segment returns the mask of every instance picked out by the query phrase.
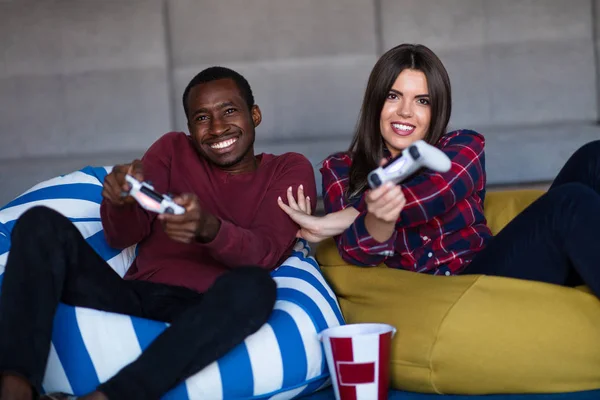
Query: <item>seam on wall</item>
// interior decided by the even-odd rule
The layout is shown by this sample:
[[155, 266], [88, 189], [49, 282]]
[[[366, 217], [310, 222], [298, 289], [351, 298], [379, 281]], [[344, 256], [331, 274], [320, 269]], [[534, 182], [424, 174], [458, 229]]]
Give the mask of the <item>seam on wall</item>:
[[444, 394], [439, 390], [434, 382], [433, 377], [433, 364], [432, 360], [433, 358], [433, 354], [437, 345], [441, 328], [444, 324], [448, 316], [456, 306], [462, 300], [465, 295], [481, 278], [480, 276], [469, 285], [452, 305], [446, 312], [442, 318], [438, 326], [434, 340], [429, 355], [429, 380], [431, 385], [437, 394]]
[[382, 7], [381, 0], [373, 0], [374, 12], [375, 46], [376, 56], [379, 57], [383, 54], [383, 34], [382, 11]]
[[173, 64], [173, 52], [170, 17], [169, 1], [162, 0], [162, 9], [164, 32], [164, 40], [165, 46], [167, 91], [169, 111], [169, 120], [170, 130], [176, 129], [176, 103], [175, 99], [177, 98], [175, 91], [174, 73]]

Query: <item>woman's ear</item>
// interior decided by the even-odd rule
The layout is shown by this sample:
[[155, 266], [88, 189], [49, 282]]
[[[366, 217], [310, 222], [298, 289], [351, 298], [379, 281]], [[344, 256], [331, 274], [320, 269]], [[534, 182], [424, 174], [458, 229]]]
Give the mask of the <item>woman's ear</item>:
[[262, 114], [260, 109], [258, 105], [254, 105], [251, 109], [251, 114], [254, 126], [255, 127], [259, 126], [262, 120]]

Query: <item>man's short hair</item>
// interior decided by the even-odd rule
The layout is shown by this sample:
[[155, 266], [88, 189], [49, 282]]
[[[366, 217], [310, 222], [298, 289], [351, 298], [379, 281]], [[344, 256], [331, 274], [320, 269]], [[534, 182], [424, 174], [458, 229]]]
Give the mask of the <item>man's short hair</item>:
[[218, 66], [214, 66], [206, 69], [197, 74], [188, 84], [184, 91], [182, 99], [184, 111], [187, 118], [189, 110], [187, 102], [189, 93], [192, 88], [200, 84], [222, 79], [232, 79], [236, 84], [242, 96], [245, 100], [249, 109], [251, 109], [254, 104], [254, 99], [251, 87], [246, 79], [242, 75], [235, 71], [228, 68]]

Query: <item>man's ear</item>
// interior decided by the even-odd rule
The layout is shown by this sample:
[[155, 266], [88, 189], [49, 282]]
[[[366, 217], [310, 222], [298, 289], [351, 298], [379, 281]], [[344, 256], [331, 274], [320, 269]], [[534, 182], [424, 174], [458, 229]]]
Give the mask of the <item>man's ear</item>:
[[255, 127], [259, 126], [262, 120], [262, 114], [260, 109], [258, 105], [253, 105], [251, 109], [251, 114], [254, 125], [254, 127]]

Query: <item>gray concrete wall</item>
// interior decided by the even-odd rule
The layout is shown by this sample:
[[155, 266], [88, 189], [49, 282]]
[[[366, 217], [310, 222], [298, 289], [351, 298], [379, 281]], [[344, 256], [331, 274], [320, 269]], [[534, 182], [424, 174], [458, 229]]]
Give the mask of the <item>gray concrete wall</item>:
[[429, 46], [440, 55], [452, 78], [454, 108], [451, 127], [479, 129], [487, 138], [488, 182], [496, 184], [551, 180], [570, 153], [581, 144], [600, 137], [598, 121], [600, 31], [596, 14], [600, 0], [219, 0], [0, 0], [0, 205], [38, 181], [88, 165], [106, 165], [138, 157], [158, 136], [171, 129], [186, 130], [180, 96], [189, 79], [204, 67], [218, 64], [236, 69], [249, 79], [263, 113], [263, 123], [258, 131], [257, 149], [271, 152], [300, 151], [312, 160], [319, 180], [318, 163], [330, 153], [348, 147], [370, 69], [382, 52], [402, 42], [419, 42]]

